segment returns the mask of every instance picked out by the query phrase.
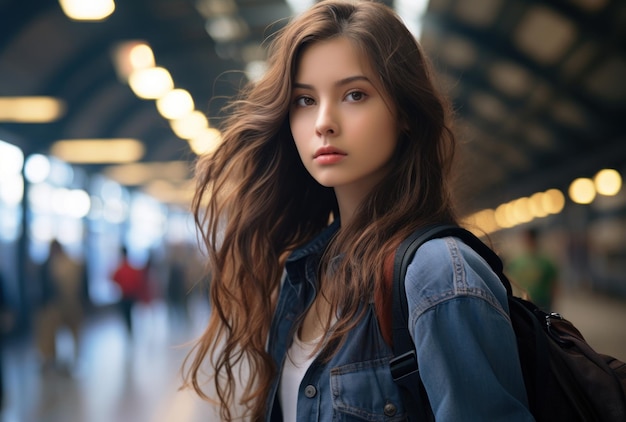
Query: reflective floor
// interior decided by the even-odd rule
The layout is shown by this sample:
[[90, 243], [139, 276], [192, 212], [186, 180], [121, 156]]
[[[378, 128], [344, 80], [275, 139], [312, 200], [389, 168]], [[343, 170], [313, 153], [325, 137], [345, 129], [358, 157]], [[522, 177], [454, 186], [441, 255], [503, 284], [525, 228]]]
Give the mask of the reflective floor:
[[[165, 305], [158, 303], [136, 309], [134, 316], [135, 328], [132, 337], [127, 333], [121, 318], [113, 308], [99, 313], [86, 321], [81, 342], [80, 360], [74, 368], [58, 371], [52, 370], [42, 371], [37, 354], [30, 340], [15, 341], [4, 345], [3, 356], [5, 390], [6, 396], [0, 422], [126, 422], [161, 422], [214, 421], [218, 420], [210, 407], [190, 393], [177, 391], [180, 381], [179, 371], [182, 360], [189, 349], [185, 343], [199, 333], [208, 316], [208, 309], [205, 302], [192, 302], [189, 321], [172, 317]], [[626, 302], [594, 294], [569, 292], [560, 296], [554, 308], [574, 322], [592, 345], [598, 350], [626, 361]], [[71, 354], [73, 344], [69, 334], [60, 333], [57, 343], [61, 360]]]
[[[30, 338], [6, 344], [3, 356], [5, 399], [1, 422], [124, 422], [207, 421], [216, 420], [208, 406], [189, 392], [179, 392], [181, 363], [189, 349], [188, 343], [201, 329], [208, 316], [208, 307], [197, 301], [191, 304], [188, 321], [178, 314], [174, 318], [163, 303], [135, 307], [133, 315], [134, 321], [133, 335], [129, 335], [117, 310], [113, 308], [100, 311], [85, 322], [79, 353], [80, 358], [73, 367], [61, 365], [57, 368], [42, 368], [37, 353]], [[73, 352], [73, 341], [69, 333], [61, 331], [57, 337], [58, 361], [70, 362]]]

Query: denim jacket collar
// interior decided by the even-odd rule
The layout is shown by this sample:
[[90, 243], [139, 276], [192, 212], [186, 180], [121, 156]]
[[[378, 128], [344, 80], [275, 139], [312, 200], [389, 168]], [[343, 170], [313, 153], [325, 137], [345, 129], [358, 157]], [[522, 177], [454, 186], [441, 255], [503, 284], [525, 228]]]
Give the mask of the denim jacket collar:
[[313, 238], [310, 242], [294, 250], [290, 255], [287, 260], [288, 263], [297, 261], [310, 255], [316, 253], [320, 254], [337, 231], [340, 225], [339, 221], [335, 220], [318, 235]]

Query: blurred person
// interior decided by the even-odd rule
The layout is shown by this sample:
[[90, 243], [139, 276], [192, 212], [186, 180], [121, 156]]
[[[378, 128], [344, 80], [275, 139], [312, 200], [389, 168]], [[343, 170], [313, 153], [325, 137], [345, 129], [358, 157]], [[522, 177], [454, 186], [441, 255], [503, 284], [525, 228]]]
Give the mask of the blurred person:
[[147, 270], [144, 268], [138, 268], [130, 264], [128, 257], [128, 251], [126, 247], [120, 248], [121, 261], [112, 276], [112, 280], [116, 283], [120, 290], [121, 296], [119, 302], [119, 308], [123, 318], [124, 323], [130, 335], [133, 331], [133, 309], [138, 301], [145, 299], [146, 291], [146, 274]]
[[150, 251], [147, 259], [141, 270], [143, 274], [143, 279], [141, 289], [138, 296], [139, 301], [145, 305], [149, 305], [159, 298], [160, 294], [160, 282], [159, 282], [163, 269], [159, 264], [155, 251]]
[[[61, 369], [66, 369], [76, 364], [79, 356], [80, 336], [84, 314], [83, 291], [83, 275], [82, 266], [70, 257], [64, 250], [60, 242], [55, 239], [50, 244], [48, 257], [43, 265], [41, 297], [41, 305], [38, 317], [38, 343], [44, 371], [52, 368]], [[70, 362], [58, 362], [56, 341], [58, 332], [63, 328], [68, 328], [73, 340], [73, 356]]]
[[187, 270], [184, 262], [179, 254], [174, 253], [170, 261], [169, 265], [167, 281], [167, 297], [168, 309], [173, 321], [183, 322], [187, 323], [189, 318], [188, 303], [189, 286]]
[[[416, 420], [420, 409], [413, 409], [390, 373], [389, 360], [393, 357], [391, 323], [393, 258], [398, 245], [417, 229], [436, 223], [457, 222], [450, 184], [455, 138], [451, 128], [452, 113], [446, 100], [438, 93], [421, 46], [392, 9], [377, 1], [321, 1], [295, 18], [272, 39], [267, 69], [262, 78], [247, 86], [229, 108], [221, 143], [215, 152], [201, 156], [197, 168], [197, 189], [192, 208], [209, 258], [211, 311], [209, 323], [186, 362], [186, 383], [202, 397], [219, 403], [222, 421], [240, 420], [239, 408], [251, 421]], [[480, 421], [531, 421], [505, 289], [488, 264], [458, 238], [449, 237], [427, 241], [415, 254], [406, 276], [410, 333], [416, 349], [421, 378], [437, 422]], [[205, 390], [205, 371], [212, 375]]]
[[539, 231], [534, 228], [530, 228], [522, 232], [523, 248], [523, 252], [509, 261], [506, 265], [506, 272], [518, 287], [524, 290], [530, 300], [535, 303], [538, 307], [546, 312], [552, 311], [553, 302], [556, 294], [558, 277], [558, 269], [552, 258], [542, 251], [539, 246]]

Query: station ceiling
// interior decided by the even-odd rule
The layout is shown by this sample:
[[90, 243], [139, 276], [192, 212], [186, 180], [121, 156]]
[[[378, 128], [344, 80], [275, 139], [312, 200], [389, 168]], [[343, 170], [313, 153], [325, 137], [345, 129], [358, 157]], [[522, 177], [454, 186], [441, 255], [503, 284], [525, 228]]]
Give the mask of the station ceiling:
[[[440, 85], [451, 96], [457, 114], [462, 164], [459, 190], [469, 208], [493, 207], [514, 198], [555, 187], [564, 190], [575, 177], [590, 176], [605, 166], [626, 171], [626, 2], [618, 0], [431, 0], [424, 18], [421, 40], [440, 76]], [[284, 0], [117, 0], [115, 12], [103, 22], [78, 22], [67, 18], [56, 0], [0, 0], [0, 96], [53, 96], [62, 99], [68, 107], [63, 117], [51, 123], [30, 124], [0, 122], [0, 138], [20, 146], [26, 153], [46, 153], [55, 140], [78, 138], [139, 138], [146, 146], [143, 163], [172, 161], [192, 163], [195, 158], [187, 142], [177, 137], [151, 101], [139, 99], [117, 74], [112, 57], [118, 43], [130, 40], [143, 40], [152, 47], [157, 64], [169, 70], [176, 86], [191, 92], [197, 108], [207, 113], [212, 124], [227, 96], [232, 96], [245, 80], [242, 72], [250, 60], [263, 59], [263, 42], [272, 31], [282, 26], [292, 10]], [[210, 36], [208, 30], [225, 16], [238, 23], [242, 33], [227, 41]], [[106, 170], [101, 166], [85, 166], [88, 171]]]

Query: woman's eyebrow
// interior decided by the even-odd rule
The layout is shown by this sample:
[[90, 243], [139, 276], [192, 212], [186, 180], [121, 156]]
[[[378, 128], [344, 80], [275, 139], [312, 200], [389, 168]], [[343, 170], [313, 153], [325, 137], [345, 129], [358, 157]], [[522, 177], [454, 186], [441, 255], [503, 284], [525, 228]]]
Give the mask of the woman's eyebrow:
[[363, 75], [354, 75], [356, 76], [351, 76], [340, 80], [335, 83], [336, 86], [340, 86], [348, 84], [357, 81], [364, 81], [370, 83], [370, 79]]
[[[357, 81], [365, 81], [371, 84], [371, 81], [366, 76], [362, 75], [355, 75], [338, 80], [334, 85], [337, 86], [341, 86]], [[293, 88], [314, 90], [314, 85], [306, 84], [298, 82], [294, 82]]]

